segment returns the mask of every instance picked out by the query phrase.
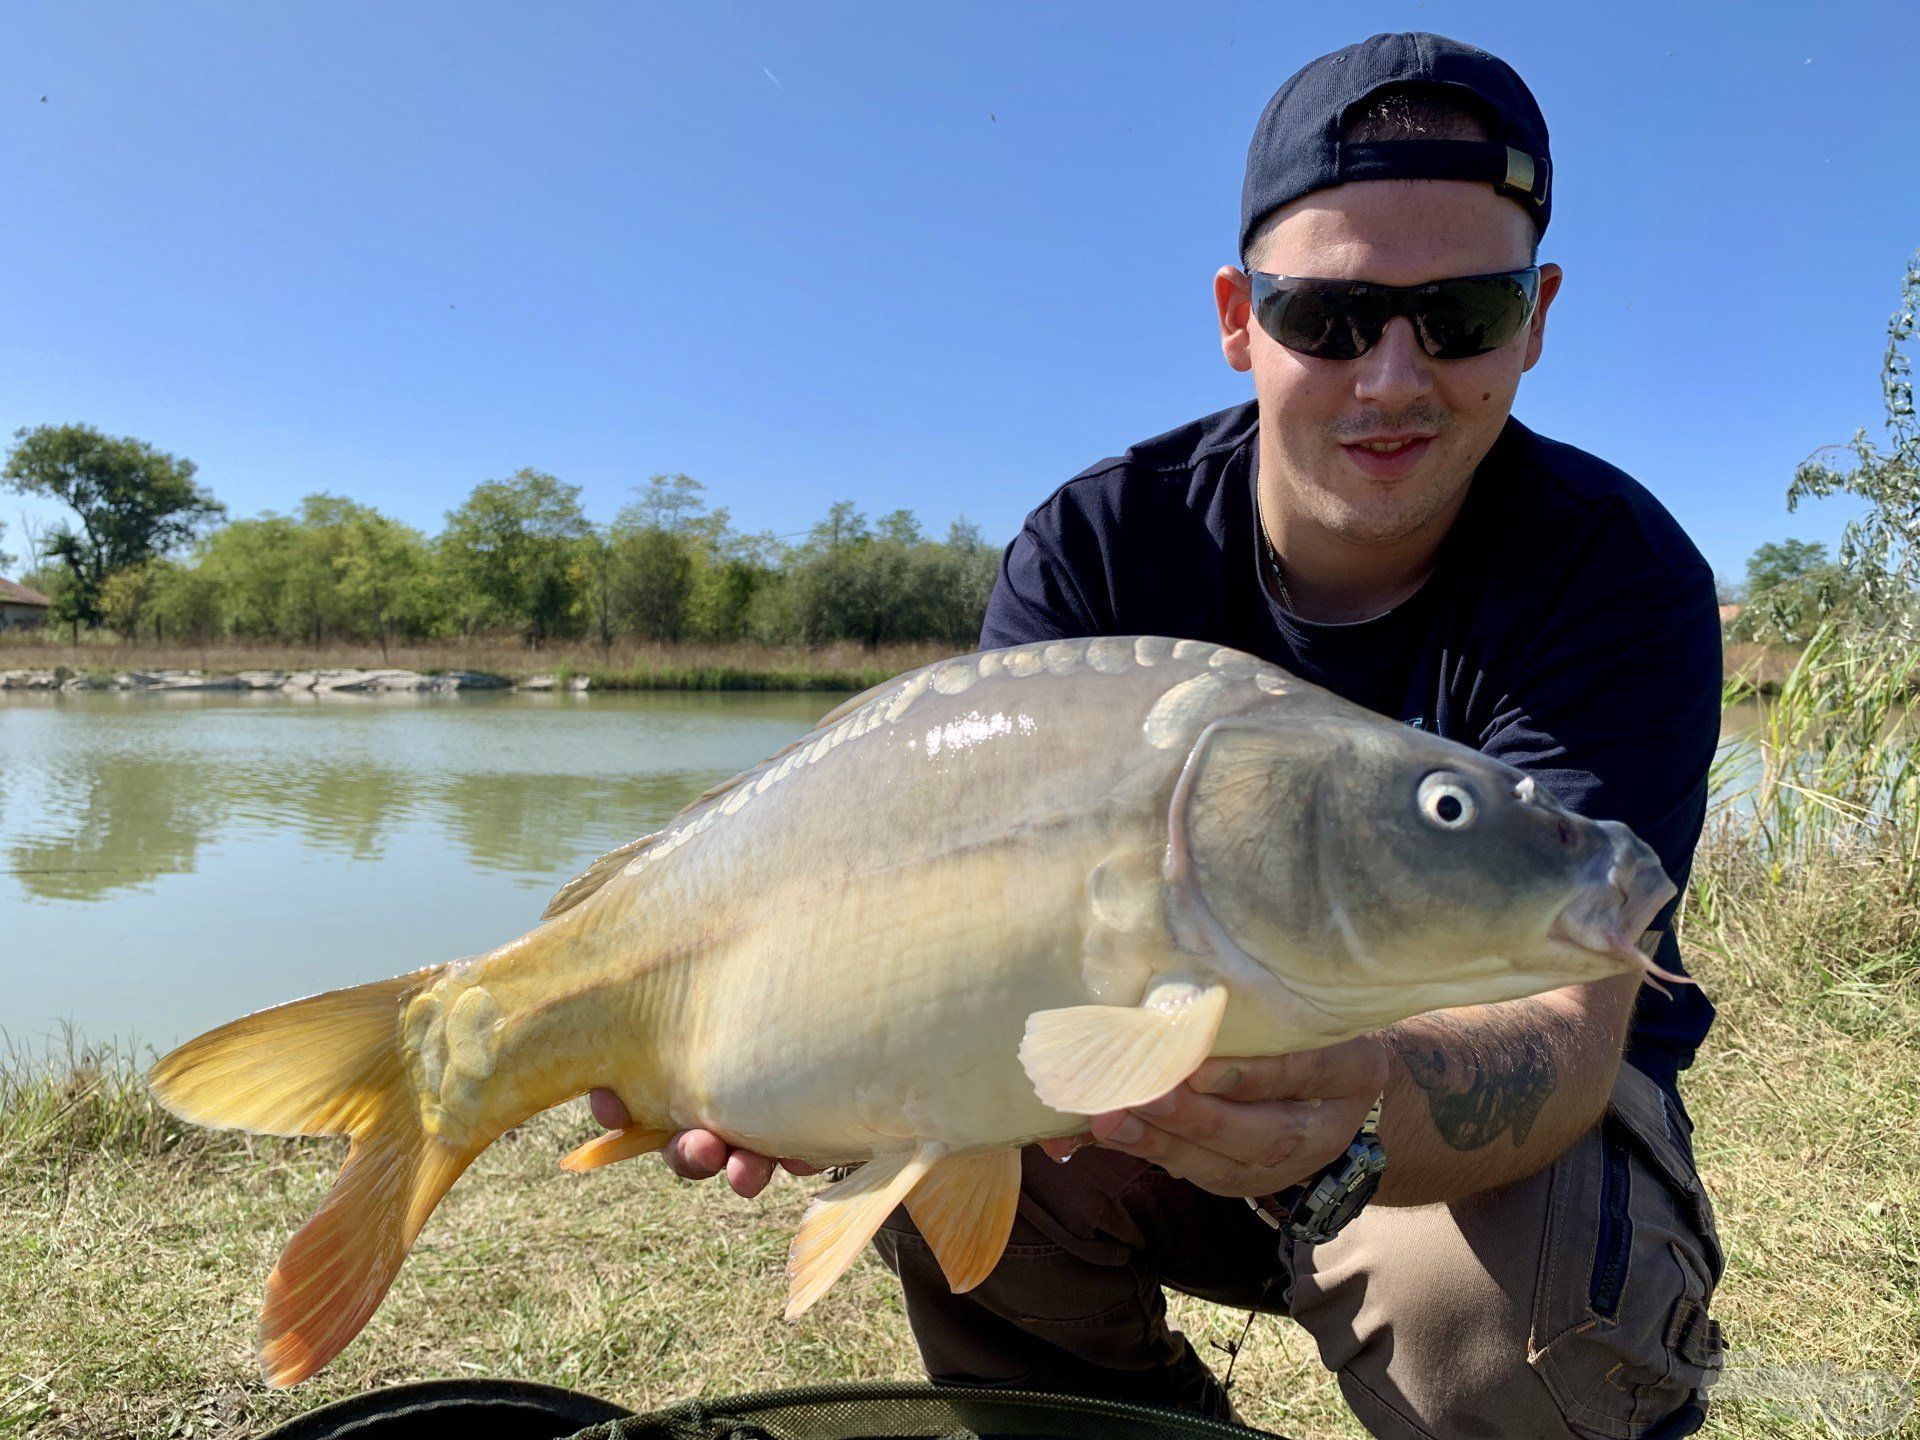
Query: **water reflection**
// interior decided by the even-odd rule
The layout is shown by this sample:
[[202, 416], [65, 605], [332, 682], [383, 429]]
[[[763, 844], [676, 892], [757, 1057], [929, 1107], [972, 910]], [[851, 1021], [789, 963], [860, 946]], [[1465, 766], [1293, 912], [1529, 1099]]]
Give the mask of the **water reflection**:
[[176, 762], [129, 758], [114, 764], [85, 765], [63, 764], [44, 778], [51, 801], [27, 837], [6, 847], [6, 870], [29, 896], [58, 900], [96, 899], [123, 887], [193, 870], [202, 841], [218, 823], [220, 806], [194, 767]]
[[530, 775], [462, 776], [446, 786], [434, 800], [444, 811], [447, 828], [472, 862], [498, 870], [535, 874], [547, 873], [557, 848], [575, 850], [583, 837], [633, 829], [629, 839], [658, 826], [718, 776], [705, 772], [679, 770], [599, 781], [557, 783], [555, 777]]
[[0, 698], [0, 1031], [21, 1037], [71, 1019], [86, 1034], [168, 1044], [244, 1010], [485, 950], [527, 930], [554, 889], [599, 854], [656, 827], [707, 785], [782, 747], [840, 699], [832, 695], [385, 698], [315, 704], [311, 697], [101, 695]]
[[716, 778], [753, 761], [811, 723], [836, 697], [635, 697], [559, 707], [492, 702], [316, 710], [310, 700], [293, 715], [265, 716], [261, 697], [132, 713], [121, 698], [79, 696], [0, 712], [0, 837], [7, 875], [25, 898], [62, 901], [101, 900], [194, 870], [209, 841], [271, 831], [291, 833], [312, 853], [377, 863], [402, 829], [424, 822], [451, 842], [458, 862], [533, 877], [552, 877], [586, 849], [620, 843], [656, 826]]

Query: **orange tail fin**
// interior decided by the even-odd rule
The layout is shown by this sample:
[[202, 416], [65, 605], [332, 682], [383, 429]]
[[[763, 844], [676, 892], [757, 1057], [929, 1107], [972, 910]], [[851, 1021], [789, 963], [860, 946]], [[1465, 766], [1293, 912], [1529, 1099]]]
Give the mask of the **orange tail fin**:
[[159, 1061], [147, 1077], [157, 1100], [183, 1118], [200, 1124], [292, 1135], [346, 1135], [351, 1141], [346, 1163], [322, 1207], [293, 1237], [268, 1279], [257, 1347], [267, 1382], [282, 1387], [308, 1378], [346, 1347], [377, 1308], [425, 1221], [444, 1194], [491, 1137], [457, 1145], [427, 1134], [398, 1042], [401, 1012], [442, 973], [437, 967], [393, 979], [316, 996], [244, 1017], [190, 1041]]

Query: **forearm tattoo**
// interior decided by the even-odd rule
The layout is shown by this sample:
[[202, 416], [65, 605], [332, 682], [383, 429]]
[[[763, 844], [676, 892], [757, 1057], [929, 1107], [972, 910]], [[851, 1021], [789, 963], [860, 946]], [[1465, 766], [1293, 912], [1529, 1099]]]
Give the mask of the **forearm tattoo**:
[[1414, 1083], [1425, 1093], [1434, 1129], [1447, 1145], [1462, 1152], [1482, 1148], [1510, 1131], [1514, 1148], [1523, 1145], [1559, 1078], [1553, 1050], [1546, 1036], [1564, 1022], [1552, 1009], [1533, 1000], [1514, 1001], [1512, 1025], [1479, 1024], [1434, 1014], [1390, 1028], [1383, 1037], [1403, 1062]]

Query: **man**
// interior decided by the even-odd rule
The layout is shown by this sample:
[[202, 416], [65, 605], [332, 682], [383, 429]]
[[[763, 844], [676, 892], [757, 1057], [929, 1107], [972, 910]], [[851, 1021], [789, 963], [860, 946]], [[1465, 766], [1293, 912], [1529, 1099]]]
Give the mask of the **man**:
[[[1546, 125], [1528, 88], [1501, 60], [1439, 36], [1381, 35], [1309, 64], [1273, 96], [1250, 146], [1241, 214], [1241, 267], [1223, 267], [1213, 285], [1225, 360], [1252, 377], [1256, 399], [1142, 443], [1074, 478], [1034, 511], [1007, 552], [981, 635], [983, 648], [1063, 636], [1151, 633], [1237, 645], [1383, 713], [1473, 746], [1526, 771], [1572, 810], [1632, 825], [1684, 888], [1717, 735], [1720, 659], [1713, 577], [1693, 546], [1646, 490], [1593, 457], [1535, 435], [1509, 416], [1520, 375], [1538, 360], [1561, 269], [1535, 260], [1552, 201]], [[903, 1212], [876, 1241], [899, 1276], [928, 1373], [947, 1383], [1074, 1390], [1231, 1413], [1218, 1382], [1166, 1320], [1162, 1287], [1289, 1315], [1309, 1329], [1356, 1413], [1376, 1436], [1681, 1436], [1699, 1428], [1720, 1345], [1706, 1308], [1723, 1263], [1675, 1081], [1713, 1018], [1696, 988], [1652, 995], [1624, 976], [1506, 1003], [1433, 1013], [1321, 1052], [1208, 1064], [1165, 1101], [1092, 1120], [1093, 1147], [1029, 1149], [1013, 1246], [983, 1286], [956, 1297]], [[667, 1152], [675, 1170], [758, 1192], [772, 1162], [688, 1131]], [[1370, 1153], [1375, 1098], [1387, 1167], [1370, 1204], [1351, 1157]], [[1659, 963], [1679, 970], [1670, 910], [1656, 921]]]

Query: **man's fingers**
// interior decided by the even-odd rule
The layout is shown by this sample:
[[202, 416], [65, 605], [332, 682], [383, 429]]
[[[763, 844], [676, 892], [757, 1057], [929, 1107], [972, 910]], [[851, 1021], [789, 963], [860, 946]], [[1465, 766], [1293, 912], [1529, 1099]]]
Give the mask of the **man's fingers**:
[[590, 1108], [595, 1120], [607, 1129], [621, 1129], [630, 1125], [630, 1117], [623, 1103], [615, 1093], [609, 1089], [599, 1088], [590, 1092], [589, 1098]]
[[1263, 1173], [1236, 1163], [1183, 1137], [1167, 1132], [1124, 1111], [1093, 1117], [1094, 1134], [1101, 1144], [1154, 1163], [1175, 1177], [1185, 1179], [1213, 1193], [1240, 1196], [1267, 1193], [1278, 1187], [1264, 1183]]
[[[757, 1196], [770, 1182], [776, 1163], [773, 1159], [744, 1148], [730, 1147], [722, 1137], [706, 1130], [690, 1129], [675, 1135], [662, 1150], [663, 1159], [670, 1170], [683, 1179], [704, 1180], [724, 1172], [731, 1188], [745, 1199]], [[814, 1168], [801, 1161], [778, 1162], [793, 1174], [815, 1174]]]
[[727, 1166], [730, 1150], [725, 1141], [709, 1131], [695, 1129], [680, 1132], [669, 1141], [662, 1153], [668, 1168], [683, 1179], [700, 1180], [711, 1178]]
[[1208, 1060], [1199, 1067], [1187, 1083], [1195, 1091], [1241, 1101], [1288, 1099], [1333, 1099], [1364, 1094], [1369, 1102], [1381, 1092], [1388, 1078], [1388, 1059], [1384, 1045], [1367, 1035], [1332, 1046], [1280, 1056]]
[[1154, 1127], [1180, 1137], [1237, 1164], [1272, 1169], [1287, 1164], [1310, 1129], [1316, 1107], [1297, 1101], [1237, 1101], [1197, 1093], [1184, 1085], [1157, 1101], [1133, 1108], [1132, 1114]]
[[727, 1180], [732, 1189], [743, 1198], [752, 1198], [758, 1195], [770, 1181], [774, 1168], [774, 1161], [758, 1153], [743, 1149], [734, 1149], [725, 1162]]
[[[1239, 1196], [1270, 1194], [1307, 1177], [1341, 1152], [1366, 1112], [1357, 1099], [1314, 1106], [1298, 1101], [1238, 1102], [1197, 1095], [1182, 1088], [1168, 1103], [1096, 1116], [1091, 1120], [1094, 1135], [1104, 1145], [1147, 1160], [1216, 1194]], [[1158, 1108], [1156, 1115], [1143, 1113], [1146, 1108]]]

